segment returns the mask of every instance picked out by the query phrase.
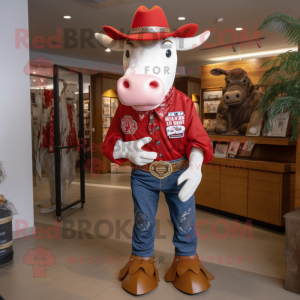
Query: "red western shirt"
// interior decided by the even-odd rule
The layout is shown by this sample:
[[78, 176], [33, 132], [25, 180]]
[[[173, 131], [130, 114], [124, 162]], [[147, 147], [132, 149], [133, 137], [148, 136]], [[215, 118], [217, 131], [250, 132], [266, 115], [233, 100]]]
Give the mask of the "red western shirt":
[[126, 106], [120, 104], [113, 119], [102, 148], [104, 155], [111, 161], [120, 164], [128, 160], [126, 159], [119, 159], [115, 160], [113, 156], [113, 152], [116, 142], [120, 139], [124, 142], [133, 141], [148, 137], [152, 138], [151, 142], [142, 147], [143, 150], [158, 153], [156, 161], [172, 161], [186, 156], [189, 158], [192, 147], [196, 147], [204, 149], [204, 163], [209, 163], [213, 156], [213, 151], [210, 140], [202, 124], [191, 99], [183, 93], [175, 89], [174, 94], [174, 100], [168, 111], [164, 111], [163, 115], [154, 113], [155, 130], [151, 135], [148, 130], [149, 115], [146, 115], [141, 121], [137, 112], [130, 106]]

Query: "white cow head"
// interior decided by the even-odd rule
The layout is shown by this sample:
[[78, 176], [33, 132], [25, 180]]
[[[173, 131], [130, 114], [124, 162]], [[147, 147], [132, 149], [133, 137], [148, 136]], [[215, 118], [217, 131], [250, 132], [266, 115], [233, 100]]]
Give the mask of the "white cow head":
[[77, 89], [77, 84], [69, 83], [65, 83], [64, 81], [64, 87], [61, 94], [65, 99], [67, 104], [73, 105], [74, 104], [75, 104], [78, 98]]
[[196, 48], [208, 39], [210, 32], [206, 31], [198, 36], [187, 38], [169, 37], [162, 40], [147, 41], [125, 40], [114, 40], [108, 36], [100, 33], [94, 34], [97, 40], [106, 47], [116, 51], [123, 51], [123, 63], [125, 75], [118, 80], [117, 90], [120, 101], [127, 106], [132, 106], [135, 110], [142, 111], [148, 111], [157, 107], [162, 103], [173, 84], [175, 78], [177, 66], [177, 51], [185, 51]]

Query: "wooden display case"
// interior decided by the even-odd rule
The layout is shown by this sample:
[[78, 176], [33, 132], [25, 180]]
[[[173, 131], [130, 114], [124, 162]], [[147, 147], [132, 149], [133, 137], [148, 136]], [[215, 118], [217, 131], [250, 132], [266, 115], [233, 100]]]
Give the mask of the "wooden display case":
[[104, 92], [102, 99], [103, 110], [102, 111], [102, 122], [103, 142], [104, 142], [107, 133], [117, 108], [118, 108], [119, 104], [120, 103], [118, 97], [117, 92], [115, 89], [111, 89]]
[[[200, 109], [201, 113], [200, 118], [202, 122], [205, 129], [206, 129], [215, 125], [214, 124], [216, 120], [217, 109], [216, 105], [218, 106], [217, 101], [219, 104], [222, 99], [221, 94], [222, 96], [222, 88], [216, 88], [212, 89], [202, 89], [201, 92], [201, 98], [202, 100], [200, 104], [201, 108]], [[207, 94], [210, 93], [214, 94], [215, 92], [217, 93], [217, 97], [213, 98], [208, 98]], [[213, 104], [214, 109], [207, 109], [207, 106], [211, 106], [212, 102], [214, 105]]]
[[102, 151], [103, 139], [103, 96], [106, 91], [111, 90], [116, 90], [117, 86], [117, 82], [121, 75], [99, 73], [97, 74], [91, 75], [91, 99], [92, 129], [92, 143], [91, 147], [92, 149], [92, 158], [96, 158], [98, 162], [101, 167], [97, 170], [92, 170], [92, 172], [97, 174], [110, 173], [111, 171], [111, 162], [104, 156]]
[[174, 81], [174, 87], [188, 96], [194, 103], [196, 109], [200, 118], [201, 118], [202, 109], [201, 106], [200, 102], [201, 94], [201, 80], [197, 78], [189, 77], [176, 77]]
[[[251, 219], [254, 224], [262, 225], [277, 230], [283, 230], [285, 224], [283, 216], [288, 212], [292, 211], [300, 205], [300, 142], [291, 142], [289, 137], [268, 137], [260, 136], [256, 137], [240, 135], [234, 136], [211, 134], [210, 139], [214, 144], [224, 142], [239, 141], [243, 143], [254, 140], [255, 144], [250, 158], [220, 158], [214, 157], [210, 163], [203, 166], [203, 179], [195, 193], [195, 201], [199, 208], [218, 213], [242, 220]], [[259, 67], [266, 61], [272, 59], [272, 58], [261, 58], [236, 62], [221, 63], [202, 67], [202, 76], [201, 80], [202, 94], [201, 106], [203, 112], [201, 116], [202, 120], [207, 117], [204, 113], [203, 92], [208, 91], [221, 91], [225, 85], [225, 76], [213, 76], [207, 71], [216, 68], [220, 68], [228, 70], [240, 67], [245, 69], [254, 84], [258, 84], [259, 79], [266, 70]]]

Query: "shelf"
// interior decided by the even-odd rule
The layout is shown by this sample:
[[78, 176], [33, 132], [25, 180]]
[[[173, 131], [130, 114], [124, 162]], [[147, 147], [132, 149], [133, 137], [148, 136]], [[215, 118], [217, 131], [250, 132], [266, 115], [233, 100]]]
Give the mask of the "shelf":
[[250, 169], [264, 171], [283, 173], [291, 172], [295, 172], [296, 170], [296, 164], [294, 163], [285, 163], [277, 162], [265, 161], [257, 160], [245, 159], [223, 158], [213, 157], [212, 161], [208, 164], [218, 165], [223, 166], [221, 165], [226, 165], [226, 169], [232, 166], [233, 170], [234, 169], [238, 168], [243, 170], [246, 169]]
[[210, 98], [212, 99], [203, 99], [203, 101], [220, 101], [224, 98], [212, 98], [214, 99]]
[[273, 145], [292, 146], [296, 145], [296, 141], [290, 142], [290, 137], [266, 137], [262, 136], [256, 137], [240, 135], [228, 135], [222, 134], [224, 135], [213, 134], [209, 134], [209, 137], [211, 141], [217, 141], [226, 142], [239, 141], [244, 142], [248, 140], [253, 141], [257, 144]]

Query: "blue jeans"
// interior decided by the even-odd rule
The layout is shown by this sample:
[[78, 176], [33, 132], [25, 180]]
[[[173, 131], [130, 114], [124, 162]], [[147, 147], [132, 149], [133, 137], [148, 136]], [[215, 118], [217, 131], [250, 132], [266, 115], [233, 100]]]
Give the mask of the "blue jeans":
[[[187, 168], [175, 172], [163, 179], [158, 179], [149, 173], [136, 168], [132, 169], [131, 178], [131, 186], [134, 205], [134, 211], [135, 223], [133, 228], [132, 243], [132, 253], [142, 257], [148, 257], [153, 256], [154, 252], [155, 228], [155, 219], [157, 211], [160, 191], [164, 193], [169, 208], [171, 220], [174, 227], [173, 243], [175, 247], [175, 254], [183, 256], [195, 255], [197, 246], [197, 236], [194, 229], [195, 223], [195, 201], [194, 194], [188, 201], [183, 202], [178, 198], [178, 194], [185, 182], [178, 186], [177, 181], [179, 177]], [[172, 163], [182, 159], [170, 161]]]

